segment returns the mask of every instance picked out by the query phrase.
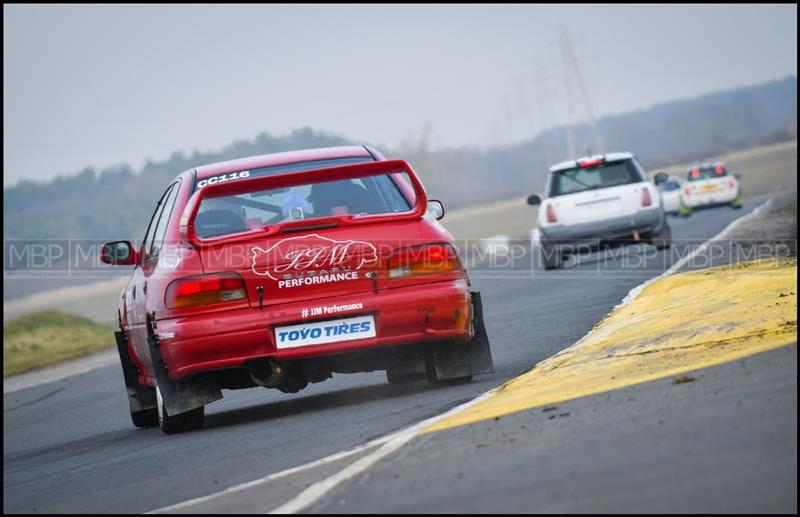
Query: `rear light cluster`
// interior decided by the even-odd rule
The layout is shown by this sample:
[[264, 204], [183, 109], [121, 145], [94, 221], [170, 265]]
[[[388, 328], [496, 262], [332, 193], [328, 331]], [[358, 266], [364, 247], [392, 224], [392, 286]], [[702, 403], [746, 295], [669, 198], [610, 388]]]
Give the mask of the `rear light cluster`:
[[691, 193], [690, 187], [687, 185], [688, 186], [684, 186], [683, 192], [684, 190], [684, 195], [689, 196]]
[[642, 196], [641, 203], [643, 207], [647, 207], [652, 205], [652, 198], [651, 196], [648, 188], [643, 188], [642, 191]]
[[736, 183], [733, 179], [729, 179], [728, 181], [728, 185], [731, 190], [735, 189], [736, 187]]
[[552, 223], [556, 223], [557, 221], [557, 217], [554, 208], [552, 204], [548, 204], [546, 210], [546, 212], [547, 222]]
[[166, 291], [165, 301], [168, 309], [181, 309], [220, 303], [237, 301], [246, 299], [246, 291], [244, 281], [238, 273], [221, 273], [182, 278], [171, 282]]
[[462, 267], [455, 249], [448, 244], [434, 244], [430, 245], [403, 248], [397, 251], [388, 260], [388, 279], [403, 278], [411, 276], [462, 271]]

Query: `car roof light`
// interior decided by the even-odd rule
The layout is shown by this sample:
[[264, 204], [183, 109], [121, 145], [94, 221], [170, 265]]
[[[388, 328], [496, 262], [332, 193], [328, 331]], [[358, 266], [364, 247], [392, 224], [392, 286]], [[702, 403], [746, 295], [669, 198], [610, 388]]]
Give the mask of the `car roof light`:
[[594, 158], [588, 158], [577, 162], [580, 168], [585, 168], [594, 167], [604, 162], [604, 157], [596, 157]]

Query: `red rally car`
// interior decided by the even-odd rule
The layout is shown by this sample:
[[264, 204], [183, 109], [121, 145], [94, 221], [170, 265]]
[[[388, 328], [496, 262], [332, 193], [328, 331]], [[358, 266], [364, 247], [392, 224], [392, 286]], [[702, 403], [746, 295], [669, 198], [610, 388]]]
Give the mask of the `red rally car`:
[[134, 425], [144, 427], [159, 425], [164, 432], [171, 433], [202, 426], [205, 405], [222, 397], [221, 389], [239, 389], [259, 386], [294, 392], [339, 373], [385, 370], [390, 383], [428, 377], [429, 382], [471, 380], [472, 375], [494, 371], [489, 344], [483, 323], [480, 294], [472, 291], [451, 234], [438, 223], [445, 213], [441, 202], [428, 199], [419, 178], [404, 160], [388, 160], [369, 147], [351, 146], [271, 154], [206, 165], [180, 173], [163, 192], [139, 248], [129, 241], [113, 241], [102, 246], [101, 261], [115, 265], [134, 265], [133, 273], [118, 302], [119, 331], [115, 333]]

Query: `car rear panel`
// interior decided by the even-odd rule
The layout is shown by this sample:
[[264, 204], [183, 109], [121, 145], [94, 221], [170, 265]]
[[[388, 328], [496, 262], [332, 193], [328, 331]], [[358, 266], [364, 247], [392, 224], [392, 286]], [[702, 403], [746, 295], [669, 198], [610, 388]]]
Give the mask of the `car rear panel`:
[[[435, 341], [466, 342], [471, 338], [471, 308], [467, 280], [461, 279], [371, 292], [352, 293], [331, 298], [274, 304], [261, 310], [255, 307], [232, 310], [222, 314], [207, 314], [189, 317], [180, 317], [159, 321], [158, 328], [160, 334], [170, 337], [161, 339], [161, 350], [170, 368], [170, 377], [178, 380], [202, 371], [241, 366], [244, 361], [260, 357], [272, 357], [279, 360], [287, 360], [328, 355], [366, 348]], [[375, 319], [376, 337], [335, 343], [279, 349], [276, 344], [275, 328], [306, 322], [344, 319], [356, 315], [370, 315]], [[349, 308], [331, 315], [309, 316], [315, 308], [335, 305]]]
[[738, 182], [730, 176], [713, 178], [685, 182], [683, 188], [683, 195], [684, 203], [690, 207], [730, 202], [736, 198], [738, 194]]
[[653, 204], [657, 203], [657, 195], [655, 189], [646, 183], [634, 183], [558, 196], [551, 198], [546, 202], [553, 203], [559, 223], [565, 225], [571, 225], [587, 223], [629, 215], [633, 215], [642, 209], [642, 188], [649, 188]]
[[388, 257], [406, 242], [416, 242], [420, 240], [419, 222], [376, 224], [361, 226], [356, 234], [349, 228], [316, 229], [308, 232], [285, 234], [269, 238], [257, 238], [249, 241], [218, 245], [201, 250], [201, 258], [205, 273], [232, 271], [239, 272], [245, 280], [249, 300], [252, 306], [269, 306], [336, 297], [349, 294], [370, 292], [385, 287], [385, 271]]
[[721, 177], [719, 178], [715, 178], [696, 181], [686, 182], [685, 185], [689, 188], [691, 195], [701, 195], [716, 194], [730, 190], [729, 182], [731, 181], [731, 177]]

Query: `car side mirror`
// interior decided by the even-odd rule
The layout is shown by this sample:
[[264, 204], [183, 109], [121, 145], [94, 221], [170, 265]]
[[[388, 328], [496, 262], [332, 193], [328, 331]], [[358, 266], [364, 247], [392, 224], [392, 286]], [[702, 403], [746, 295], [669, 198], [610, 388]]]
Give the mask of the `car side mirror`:
[[100, 258], [102, 262], [113, 265], [135, 265], [138, 261], [137, 253], [134, 249], [130, 241], [112, 241], [103, 245]]
[[539, 205], [541, 204], [541, 200], [540, 196], [536, 194], [533, 194], [527, 197], [527, 204], [534, 206]]
[[445, 209], [441, 201], [437, 200], [429, 200], [427, 204], [427, 210], [436, 220], [440, 220], [444, 217], [445, 213]]
[[736, 173], [732, 175], [737, 179], [737, 180], [742, 178], [741, 177], [740, 174]]
[[667, 173], [665, 172], [659, 172], [657, 173], [656, 173], [653, 180], [655, 185], [659, 185], [667, 181], [669, 177]]

